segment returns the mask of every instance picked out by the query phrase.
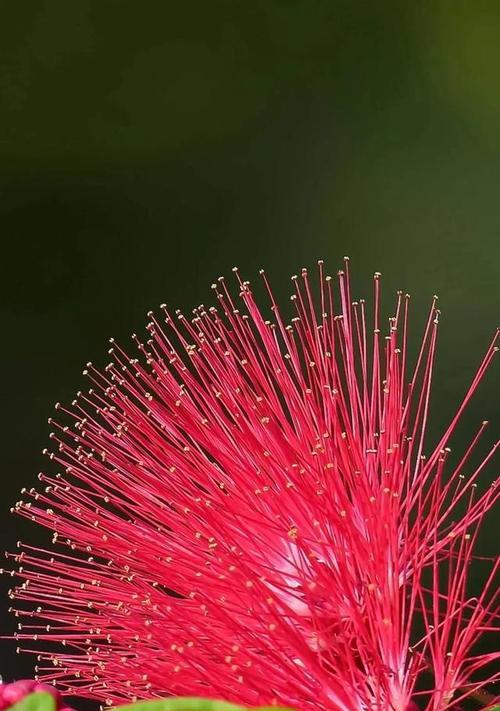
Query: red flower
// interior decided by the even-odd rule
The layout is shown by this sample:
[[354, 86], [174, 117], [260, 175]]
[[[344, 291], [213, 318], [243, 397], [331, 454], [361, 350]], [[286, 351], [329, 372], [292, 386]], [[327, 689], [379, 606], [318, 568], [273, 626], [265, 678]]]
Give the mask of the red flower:
[[496, 334], [458, 411], [434, 447], [426, 437], [439, 312], [434, 299], [415, 364], [411, 367], [407, 342], [409, 297], [399, 293], [387, 335], [381, 336], [379, 274], [375, 275], [374, 316], [368, 316], [364, 301], [352, 303], [347, 269], [339, 274], [339, 302], [320, 262], [318, 296], [305, 271], [293, 278], [296, 315], [287, 327], [272, 297], [269, 317], [258, 309], [248, 283], [239, 279], [239, 305], [234, 301], [222, 277], [214, 287], [220, 309], [199, 307], [191, 320], [162, 308], [161, 318], [150, 313], [149, 338], [144, 344], [135, 336], [140, 358], [131, 357], [115, 344], [111, 349], [113, 360], [102, 373], [88, 364], [92, 387], [64, 409], [65, 423], [54, 422], [52, 460], [61, 466], [61, 473], [39, 475], [47, 488], [15, 506], [18, 512], [54, 531], [54, 550], [24, 546], [17, 557], [22, 583], [15, 589], [22, 647], [39, 655], [39, 678], [55, 680], [61, 688], [111, 703], [172, 694], [217, 697], [253, 705], [276, 702], [304, 709], [405, 711], [422, 692], [420, 704], [433, 711], [445, 709], [499, 676], [487, 666], [500, 656], [473, 651], [479, 636], [493, 629], [497, 616], [492, 589], [495, 563], [481, 593], [473, 599], [467, 591], [467, 574], [480, 522], [499, 496], [496, 485], [478, 495], [475, 482], [492, 457], [497, 443], [478, 464], [470, 457], [487, 424], [483, 423], [462, 456], [452, 459], [448, 445], [456, 425], [496, 351]]

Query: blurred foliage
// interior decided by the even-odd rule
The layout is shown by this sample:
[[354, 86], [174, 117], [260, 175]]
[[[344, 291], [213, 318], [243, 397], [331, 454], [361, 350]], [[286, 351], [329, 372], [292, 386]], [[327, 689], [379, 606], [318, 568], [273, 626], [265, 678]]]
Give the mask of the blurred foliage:
[[2, 34], [0, 83], [3, 111], [2, 153], [13, 158], [29, 157], [53, 161], [106, 159], [107, 155], [180, 148], [205, 142], [225, 140], [248, 128], [289, 92], [314, 92], [349, 116], [372, 125], [389, 104], [428, 101], [430, 96], [447, 104], [487, 141], [497, 141], [500, 115], [499, 43], [500, 7], [495, 1], [410, 3], [387, 0], [377, 3], [343, 0], [215, 0], [209, 3], [192, 0], [173, 4], [149, 0], [139, 8], [134, 2], [81, 0], [69, 3], [64, 0], [28, 1], [7, 6], [8, 22]]
[[[199, 697], [174, 697], [170, 698], [140, 702], [117, 707], [118, 711], [245, 711], [246, 707], [237, 705], [224, 701], [207, 699]], [[273, 706], [262, 706], [260, 707], [254, 707], [254, 711], [293, 711], [287, 707]]]

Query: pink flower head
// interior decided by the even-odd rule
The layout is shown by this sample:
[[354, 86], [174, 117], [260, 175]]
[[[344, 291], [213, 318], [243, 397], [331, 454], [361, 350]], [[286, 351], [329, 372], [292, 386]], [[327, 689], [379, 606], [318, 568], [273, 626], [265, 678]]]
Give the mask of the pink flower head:
[[74, 711], [65, 705], [60, 693], [55, 689], [53, 685], [42, 683], [32, 679], [25, 679], [5, 684], [0, 683], [0, 711], [7, 709], [21, 701], [27, 696], [36, 693], [44, 692], [50, 694], [54, 699], [57, 711]]
[[54, 423], [50, 456], [59, 471], [40, 475], [44, 490], [31, 490], [15, 510], [53, 531], [52, 550], [25, 545], [16, 557], [22, 582], [14, 591], [22, 649], [39, 655], [38, 674], [72, 693], [91, 696], [110, 704], [174, 694], [223, 698], [248, 705], [278, 703], [302, 709], [346, 711], [403, 711], [417, 707], [442, 711], [500, 676], [492, 667], [499, 654], [476, 651], [478, 637], [493, 630], [498, 617], [493, 580], [499, 562], [493, 563], [482, 590], [472, 598], [466, 582], [480, 523], [499, 496], [496, 484], [479, 494], [476, 483], [498, 446], [498, 442], [478, 462], [472, 454], [487, 425], [483, 422], [463, 453], [451, 457], [449, 445], [454, 429], [497, 350], [495, 335], [455, 415], [434, 445], [426, 437], [439, 315], [434, 298], [416, 357], [407, 346], [409, 296], [399, 293], [385, 334], [380, 317], [380, 274], [374, 276], [374, 309], [351, 299], [347, 259], [336, 290], [319, 262], [319, 280], [312, 283], [306, 270], [293, 278], [295, 315], [286, 326], [263, 273], [271, 310], [260, 311], [249, 284], [234, 269], [239, 295], [234, 298], [222, 277], [213, 287], [219, 308], [199, 306], [189, 319], [162, 306], [160, 315], [149, 314], [147, 341], [134, 337], [139, 352], [133, 357], [113, 342], [111, 363], [102, 371], [87, 365], [91, 386], [68, 407], [56, 406], [63, 419]]

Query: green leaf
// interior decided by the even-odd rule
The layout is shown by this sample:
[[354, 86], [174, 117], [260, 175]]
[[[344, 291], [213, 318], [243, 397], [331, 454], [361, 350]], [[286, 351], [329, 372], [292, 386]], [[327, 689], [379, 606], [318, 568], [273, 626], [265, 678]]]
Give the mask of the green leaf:
[[56, 702], [54, 696], [47, 692], [35, 692], [37, 693], [30, 694], [26, 696], [20, 701], [9, 708], [9, 711], [56, 711]]
[[[115, 711], [246, 711], [246, 707], [237, 705], [227, 702], [195, 697], [173, 697], [168, 699], [144, 701], [122, 706], [116, 708]], [[292, 711], [283, 707], [272, 706], [264, 706], [254, 711]]]
[[173, 697], [171, 698], [138, 702], [133, 704], [117, 707], [116, 711], [245, 711], [244, 707], [225, 702], [195, 697]]

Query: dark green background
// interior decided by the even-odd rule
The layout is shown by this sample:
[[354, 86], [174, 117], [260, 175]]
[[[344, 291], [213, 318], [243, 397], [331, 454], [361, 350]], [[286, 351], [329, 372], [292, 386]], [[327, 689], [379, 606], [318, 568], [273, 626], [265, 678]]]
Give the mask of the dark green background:
[[[410, 290], [419, 327], [432, 294], [440, 294], [443, 313], [433, 427], [442, 426], [453, 410], [497, 323], [500, 216], [500, 2], [475, 0], [442, 2], [298, 0], [135, 0], [11, 0], [0, 2], [0, 171], [2, 386], [2, 507], [1, 548], [12, 550], [18, 537], [38, 540], [41, 532], [7, 514], [21, 487], [34, 485], [49, 431], [45, 421], [55, 400], [70, 400], [83, 381], [80, 371], [87, 360], [105, 364], [108, 336], [125, 338], [144, 323], [146, 310], [164, 301], [186, 309], [210, 298], [210, 282], [237, 263], [250, 279], [265, 265], [281, 298], [288, 294], [288, 276], [322, 256], [335, 272], [344, 254], [351, 256], [356, 294], [369, 297], [373, 270], [383, 271], [385, 291]], [[467, 430], [484, 418], [495, 419], [498, 368], [488, 376], [457, 436], [456, 447], [464, 446]], [[31, 673], [31, 660], [14, 656], [14, 644], [4, 642], [0, 672], [7, 678]], [[8, 580], [1, 579], [2, 631], [13, 629], [6, 612]], [[492, 523], [483, 537], [483, 550], [495, 547]]]

